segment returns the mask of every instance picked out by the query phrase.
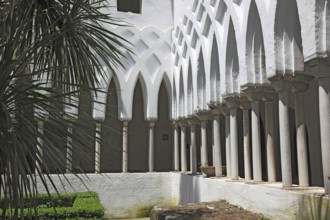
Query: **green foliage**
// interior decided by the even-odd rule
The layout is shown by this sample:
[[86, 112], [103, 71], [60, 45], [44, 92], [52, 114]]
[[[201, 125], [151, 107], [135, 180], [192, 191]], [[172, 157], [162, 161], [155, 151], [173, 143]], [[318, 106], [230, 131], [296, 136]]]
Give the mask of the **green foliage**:
[[[89, 219], [102, 218], [104, 214], [104, 209], [99, 200], [97, 193], [93, 192], [79, 192], [81, 193], [58, 194], [52, 194], [50, 197], [46, 194], [38, 195], [36, 199], [39, 204], [37, 211], [39, 219], [80, 219]], [[24, 217], [24, 219], [34, 219], [34, 214], [29, 212], [28, 207], [27, 210], [21, 215], [18, 217]], [[68, 201], [72, 201], [71, 206], [67, 206], [63, 207], [63, 204], [67, 205], [66, 202]], [[10, 214], [8, 211], [5, 218], [10, 218]], [[56, 207], [52, 206], [56, 202]]]
[[[90, 123], [85, 123], [79, 120], [80, 112], [71, 111], [81, 107], [77, 100], [83, 94], [88, 94], [93, 106], [94, 98], [100, 92], [100, 85], [108, 78], [105, 69], [111, 70], [116, 66], [120, 66], [123, 59], [123, 54], [130, 51], [125, 40], [109, 30], [108, 25], [119, 25], [118, 21], [107, 13], [108, 1], [102, 0], [0, 0], [0, 153], [0, 195], [6, 199], [6, 205], [0, 214], [2, 218], [7, 215], [6, 208], [10, 209], [15, 220], [20, 213], [30, 213], [35, 211], [39, 204], [37, 197], [38, 187], [42, 184], [48, 191], [48, 187], [56, 188], [50, 174], [54, 173], [75, 172], [81, 168], [74, 164], [68, 152], [74, 152], [76, 157], [84, 158], [84, 162], [89, 162], [88, 157], [89, 142], [85, 139], [95, 140], [95, 127], [96, 121], [89, 117]], [[30, 209], [26, 211], [26, 204], [30, 204]]]

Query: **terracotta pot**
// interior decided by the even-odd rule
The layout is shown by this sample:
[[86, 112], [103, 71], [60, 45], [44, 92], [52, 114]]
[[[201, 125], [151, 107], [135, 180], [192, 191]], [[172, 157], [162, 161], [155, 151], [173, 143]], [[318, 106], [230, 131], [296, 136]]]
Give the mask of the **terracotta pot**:
[[215, 175], [215, 167], [213, 166], [202, 166], [201, 168], [201, 172], [207, 176], [205, 177], [214, 177]]

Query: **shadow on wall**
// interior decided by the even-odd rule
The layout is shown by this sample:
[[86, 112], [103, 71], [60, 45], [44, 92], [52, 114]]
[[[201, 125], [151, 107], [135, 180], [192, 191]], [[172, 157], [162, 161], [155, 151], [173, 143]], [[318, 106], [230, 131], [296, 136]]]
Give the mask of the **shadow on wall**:
[[186, 175], [181, 175], [180, 180], [180, 186], [179, 203], [180, 205], [184, 205], [188, 203], [191, 203], [200, 202], [200, 191], [198, 178], [192, 178], [190, 177], [194, 175], [188, 174], [189, 175], [185, 174]]
[[299, 210], [297, 214], [297, 219], [320, 220], [318, 219], [330, 219], [330, 197], [304, 195], [299, 205]]

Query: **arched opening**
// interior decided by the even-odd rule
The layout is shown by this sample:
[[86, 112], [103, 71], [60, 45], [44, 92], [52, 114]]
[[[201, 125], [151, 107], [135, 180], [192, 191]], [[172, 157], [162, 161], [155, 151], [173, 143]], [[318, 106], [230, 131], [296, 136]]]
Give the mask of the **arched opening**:
[[229, 24], [228, 36], [226, 52], [226, 92], [229, 93], [238, 93], [239, 91], [238, 77], [239, 71], [239, 64], [237, 50], [237, 44], [235, 32], [231, 18]]
[[193, 102], [194, 104], [193, 99], [193, 86], [192, 73], [192, 69], [190, 59], [189, 61], [188, 72], [187, 89], [187, 103], [188, 115], [192, 115], [193, 113], [193, 107], [194, 109]]
[[172, 130], [171, 123], [169, 119], [169, 106], [168, 108], [169, 99], [165, 84], [164, 80], [161, 84], [158, 95], [158, 117], [157, 122], [155, 126], [155, 171], [161, 172], [173, 170], [173, 145]]
[[137, 81], [135, 88], [133, 98], [133, 107], [132, 120], [128, 124], [128, 172], [148, 172], [148, 167], [147, 165], [148, 161], [148, 127], [147, 123], [144, 118], [144, 102], [145, 102], [143, 94], [142, 87], [140, 80]]
[[199, 54], [198, 62], [197, 81], [197, 106], [198, 110], [202, 110], [207, 109], [206, 96], [206, 84], [205, 73], [204, 60], [202, 52], [202, 49]]
[[179, 89], [179, 115], [180, 117], [184, 117], [185, 115], [186, 106], [185, 103], [184, 84], [183, 79], [183, 73], [181, 68], [180, 72]]
[[255, 0], [252, 0], [249, 13], [247, 30], [246, 43], [246, 51], [247, 79], [249, 83], [262, 84], [266, 78], [265, 61], [264, 42], [260, 19], [258, 10], [256, 5]]
[[211, 56], [211, 64], [210, 75], [211, 95], [211, 102], [214, 102], [214, 104], [220, 103], [221, 96], [220, 83], [220, 68], [219, 63], [218, 46], [215, 35], [214, 34], [213, 40]]
[[116, 86], [114, 80], [111, 80], [108, 90], [107, 98], [106, 103], [106, 108], [104, 125], [102, 125], [101, 130], [101, 172], [121, 172], [122, 170], [122, 122], [118, 118], [118, 99]]

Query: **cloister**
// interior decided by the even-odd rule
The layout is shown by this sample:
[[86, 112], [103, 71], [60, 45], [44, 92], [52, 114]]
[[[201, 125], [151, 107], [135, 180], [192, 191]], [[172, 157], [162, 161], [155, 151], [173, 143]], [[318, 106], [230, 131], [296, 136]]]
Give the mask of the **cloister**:
[[[95, 164], [84, 165], [82, 161], [76, 161], [89, 172], [103, 173], [116, 172], [158, 172], [179, 171], [183, 173], [198, 173], [201, 166], [214, 166], [217, 177], [256, 183], [280, 182], [283, 188], [292, 188], [324, 187], [324, 193], [330, 194], [330, 97], [329, 24], [330, 24], [328, 0], [210, 0], [144, 0], [138, 1], [138, 13], [126, 12], [114, 6], [109, 10], [115, 17], [124, 18], [131, 26], [108, 27], [132, 43], [134, 54], [127, 53], [123, 68], [117, 68], [115, 72], [106, 69], [108, 76], [102, 88], [108, 95], [101, 93], [96, 97], [100, 104], [84, 107], [96, 119], [109, 121], [117, 129], [111, 130], [97, 125], [96, 129], [101, 130], [101, 139], [109, 138], [118, 150], [105, 148], [103, 141], [91, 143], [91, 155], [95, 156]], [[123, 1], [109, 0], [109, 4], [115, 6], [128, 4]], [[221, 166], [225, 166], [225, 174]]]

